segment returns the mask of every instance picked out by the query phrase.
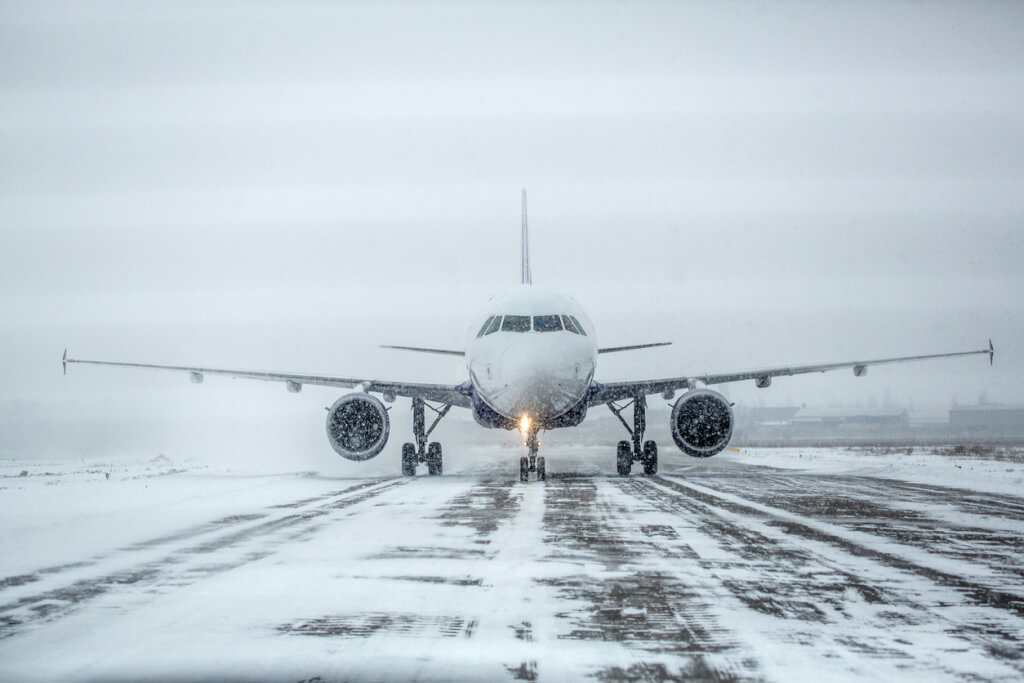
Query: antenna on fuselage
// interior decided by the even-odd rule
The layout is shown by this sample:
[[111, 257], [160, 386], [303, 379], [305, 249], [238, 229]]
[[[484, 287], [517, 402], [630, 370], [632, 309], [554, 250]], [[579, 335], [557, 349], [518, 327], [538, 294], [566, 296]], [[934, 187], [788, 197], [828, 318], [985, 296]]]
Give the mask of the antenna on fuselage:
[[529, 258], [528, 228], [527, 221], [527, 196], [526, 189], [522, 188], [522, 223], [521, 246], [522, 261], [521, 262], [521, 284], [532, 284], [532, 275], [530, 267]]

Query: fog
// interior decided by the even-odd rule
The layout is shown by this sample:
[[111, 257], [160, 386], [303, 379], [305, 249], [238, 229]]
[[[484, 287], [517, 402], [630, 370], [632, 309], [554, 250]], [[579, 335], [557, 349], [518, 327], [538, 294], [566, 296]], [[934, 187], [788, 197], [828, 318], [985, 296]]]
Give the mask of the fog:
[[[995, 340], [995, 366], [980, 357], [874, 369], [863, 379], [846, 372], [778, 380], [764, 391], [745, 383], [726, 388], [737, 403], [772, 405], [896, 404], [939, 415], [955, 401], [1024, 403], [1024, 278], [1019, 265], [1024, 255], [1024, 7], [1017, 3], [288, 3], [51, 3], [0, 4], [0, 397], [11, 430], [26, 413], [51, 420], [170, 417], [174, 425], [145, 448], [177, 443], [185, 452], [199, 440], [179, 441], [207, 416], [282, 415], [274, 439], [317, 450], [307, 461], [335, 458], [322, 438], [323, 410], [338, 392], [310, 387], [294, 397], [278, 385], [213, 379], [198, 387], [176, 375], [74, 366], [63, 378], [58, 360], [66, 345], [76, 357], [448, 382], [466, 379], [459, 361], [377, 349], [385, 343], [459, 348], [489, 295], [519, 280], [519, 188], [529, 188], [533, 282], [573, 293], [594, 319], [602, 346], [672, 340], [673, 347], [601, 357], [597, 380], [700, 374], [775, 365], [978, 349]], [[267, 444], [266, 435], [224, 433], [243, 450]], [[105, 440], [128, 449], [132, 436]]]

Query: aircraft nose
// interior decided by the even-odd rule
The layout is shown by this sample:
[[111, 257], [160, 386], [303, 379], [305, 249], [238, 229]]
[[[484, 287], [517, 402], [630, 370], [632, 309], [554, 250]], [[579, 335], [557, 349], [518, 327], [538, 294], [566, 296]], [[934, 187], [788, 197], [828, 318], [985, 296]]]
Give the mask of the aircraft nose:
[[548, 348], [539, 348], [533, 345], [523, 344], [508, 348], [500, 359], [500, 370], [502, 379], [507, 388], [505, 394], [507, 398], [506, 410], [513, 416], [527, 414], [539, 418], [554, 417], [563, 413], [579, 401], [585, 388], [586, 375], [577, 369], [573, 360], [563, 350]]

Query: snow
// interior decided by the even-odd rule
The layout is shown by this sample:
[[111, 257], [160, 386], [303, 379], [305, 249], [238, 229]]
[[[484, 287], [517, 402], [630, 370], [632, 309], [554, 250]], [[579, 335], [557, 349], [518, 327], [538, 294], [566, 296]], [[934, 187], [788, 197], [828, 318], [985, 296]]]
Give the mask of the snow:
[[0, 464], [0, 680], [216, 679], [279, 680], [522, 680], [728, 678], [795, 681], [885, 679], [934, 680], [1019, 680], [1024, 671], [1018, 655], [1024, 628], [1024, 591], [1020, 590], [1024, 501], [1006, 480], [1021, 477], [1021, 465], [1010, 460], [822, 449], [759, 449], [730, 451], [704, 461], [664, 452], [661, 477], [611, 477], [614, 455], [609, 448], [559, 447], [547, 450], [549, 482], [518, 483], [518, 449], [447, 447], [445, 476], [405, 479], [384, 474], [399, 464], [378, 458], [360, 478], [327, 456], [322, 472], [288, 471], [285, 460], [244, 464], [141, 457], [113, 462], [8, 460]]
[[877, 449], [853, 447], [849, 448], [746, 448], [724, 452], [716, 457], [716, 464], [741, 463], [821, 474], [835, 474], [887, 478], [928, 485], [964, 488], [980, 492], [1019, 495], [1024, 494], [1024, 449], [994, 449], [998, 451], [1007, 450], [1017, 455], [1011, 460], [990, 459], [967, 455], [939, 455], [934, 448], [904, 448], [881, 448]]

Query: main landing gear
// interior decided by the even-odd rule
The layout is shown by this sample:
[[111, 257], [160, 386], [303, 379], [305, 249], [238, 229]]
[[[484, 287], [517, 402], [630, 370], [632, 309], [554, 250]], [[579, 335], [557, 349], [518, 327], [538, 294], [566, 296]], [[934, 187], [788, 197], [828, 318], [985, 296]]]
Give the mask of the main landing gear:
[[[402, 449], [402, 475], [407, 476], [415, 476], [417, 465], [426, 462], [429, 475], [435, 476], [442, 474], [442, 448], [440, 443], [436, 442], [427, 443], [427, 439], [440, 421], [451, 408], [451, 404], [446, 404], [440, 409], [427, 405], [423, 399], [413, 398], [412, 403], [414, 436], [416, 443], [404, 443]], [[425, 407], [428, 407], [437, 414], [429, 428], [425, 428]]]
[[529, 472], [536, 472], [536, 481], [546, 481], [546, 474], [545, 459], [537, 455], [539, 448], [539, 441], [537, 437], [537, 430], [533, 428], [528, 431], [526, 444], [529, 452], [529, 456], [523, 456], [520, 460], [520, 481], [524, 483], [529, 482]]
[[[646, 398], [642, 395], [634, 397], [631, 403], [620, 407], [611, 402], [607, 404], [609, 408], [618, 418], [632, 438], [632, 442], [624, 440], [617, 443], [617, 470], [619, 475], [628, 476], [631, 472], [633, 462], [638, 460], [643, 466], [644, 472], [647, 476], [657, 474], [658, 468], [658, 457], [657, 444], [652, 440], [642, 441], [646, 427]], [[631, 428], [621, 414], [629, 405], [633, 405], [633, 427]]]

